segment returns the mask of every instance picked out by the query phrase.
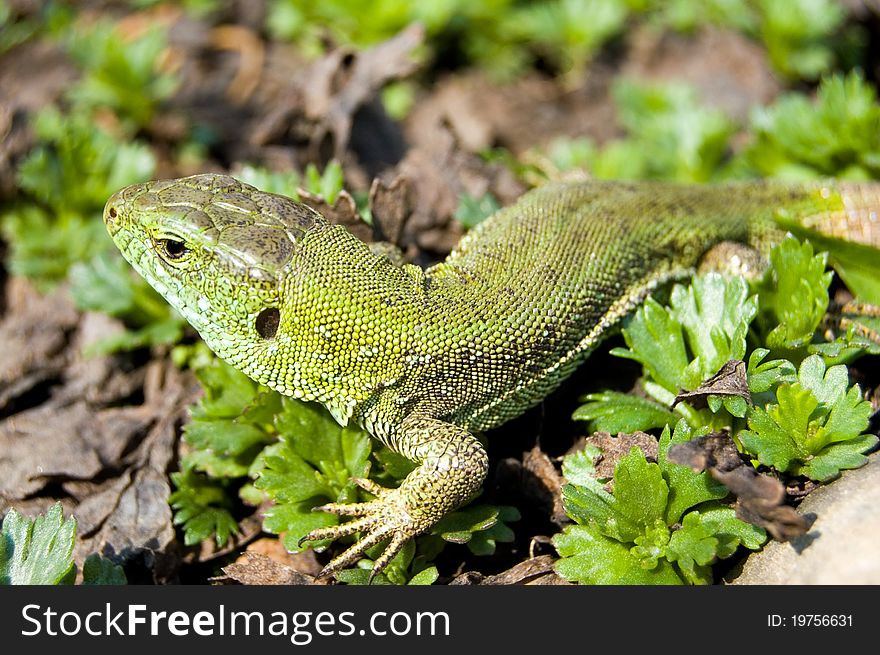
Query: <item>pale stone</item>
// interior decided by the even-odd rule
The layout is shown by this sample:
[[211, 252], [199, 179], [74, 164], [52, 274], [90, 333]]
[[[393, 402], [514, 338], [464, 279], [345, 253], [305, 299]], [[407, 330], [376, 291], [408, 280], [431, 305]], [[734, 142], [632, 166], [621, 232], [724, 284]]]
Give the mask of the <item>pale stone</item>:
[[731, 584], [880, 584], [880, 482], [880, 454], [874, 454], [867, 465], [859, 469], [843, 472], [841, 478], [810, 493], [799, 506], [799, 512], [805, 515], [814, 514], [817, 519], [807, 534], [788, 543], [771, 542], [760, 552], [753, 554], [747, 559], [739, 576], [732, 580]]

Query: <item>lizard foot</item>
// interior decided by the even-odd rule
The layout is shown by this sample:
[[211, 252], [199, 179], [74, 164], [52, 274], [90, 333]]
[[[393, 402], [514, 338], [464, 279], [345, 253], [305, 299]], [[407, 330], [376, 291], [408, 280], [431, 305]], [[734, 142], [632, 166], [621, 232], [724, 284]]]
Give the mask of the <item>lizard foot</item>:
[[354, 564], [368, 549], [385, 540], [391, 540], [383, 552], [374, 562], [370, 577], [370, 581], [385, 568], [390, 561], [410, 539], [427, 527], [420, 525], [408, 509], [400, 489], [388, 489], [364, 478], [352, 478], [355, 484], [377, 497], [367, 502], [347, 504], [331, 503], [314, 508], [314, 511], [324, 511], [343, 516], [358, 517], [353, 520], [334, 526], [314, 530], [298, 541], [300, 545], [308, 541], [334, 539], [360, 532], [365, 533], [356, 543], [326, 565], [318, 577], [322, 577]]

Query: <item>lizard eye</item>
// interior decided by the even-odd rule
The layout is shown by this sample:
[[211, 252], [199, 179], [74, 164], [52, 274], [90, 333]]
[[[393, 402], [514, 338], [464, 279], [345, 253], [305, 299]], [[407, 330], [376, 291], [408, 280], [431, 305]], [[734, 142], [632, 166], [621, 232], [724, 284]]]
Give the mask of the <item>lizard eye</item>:
[[167, 260], [173, 262], [180, 262], [190, 250], [183, 241], [167, 238], [162, 238], [155, 240], [156, 248], [160, 255]]
[[255, 328], [260, 337], [266, 340], [275, 338], [280, 321], [280, 311], [276, 308], [265, 308], [257, 316], [255, 322]]

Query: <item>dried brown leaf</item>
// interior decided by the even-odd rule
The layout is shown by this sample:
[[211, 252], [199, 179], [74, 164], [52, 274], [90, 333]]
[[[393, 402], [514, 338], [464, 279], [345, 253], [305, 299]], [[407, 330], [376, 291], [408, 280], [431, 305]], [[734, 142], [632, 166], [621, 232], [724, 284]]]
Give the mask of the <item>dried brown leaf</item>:
[[77, 325], [78, 315], [66, 294], [60, 289], [49, 296], [40, 295], [24, 278], [9, 278], [5, 288], [6, 312], [0, 323], [0, 415], [7, 415], [16, 409], [12, 405], [14, 401], [44, 382], [57, 380], [71, 356], [67, 348], [69, 335]]
[[744, 460], [727, 432], [717, 432], [682, 443], [672, 445], [668, 452], [669, 461], [690, 467], [697, 471], [707, 470], [713, 478], [725, 485], [737, 499], [735, 510], [738, 518], [754, 525], [765, 528], [777, 541], [787, 541], [806, 533], [812, 523], [807, 518], [798, 514], [794, 508], [785, 503], [786, 496], [785, 489], [780, 481], [768, 475], [760, 474]]
[[370, 102], [387, 82], [412, 74], [417, 65], [411, 54], [423, 41], [424, 31], [421, 26], [413, 25], [386, 41], [370, 49], [358, 52], [348, 48], [337, 48], [304, 69], [302, 73], [293, 79], [285, 91], [278, 92], [268, 112], [257, 121], [250, 133], [250, 143], [262, 146], [292, 138], [298, 142], [306, 141], [308, 161], [325, 161], [332, 157], [340, 161], [345, 158], [355, 114]]
[[553, 568], [556, 559], [549, 555], [543, 555], [520, 562], [504, 572], [495, 575], [485, 576], [477, 572], [466, 572], [457, 576], [449, 584], [457, 586], [488, 585], [565, 585], [571, 584], [556, 574]]
[[373, 221], [374, 231], [378, 239], [399, 245], [406, 221], [413, 211], [412, 194], [413, 190], [411, 181], [403, 175], [398, 175], [389, 184], [380, 178], [373, 179], [369, 195], [369, 204]]
[[318, 584], [313, 576], [302, 573], [271, 558], [260, 553], [250, 552], [245, 552], [238, 560], [222, 569], [225, 575], [213, 579], [214, 582], [225, 584], [236, 583], [244, 585], [303, 585]]
[[357, 210], [355, 201], [349, 193], [341, 190], [333, 205], [329, 204], [322, 196], [310, 193], [300, 188], [298, 192], [302, 203], [310, 207], [322, 215], [331, 223], [344, 226], [350, 232], [359, 239], [365, 242], [375, 241], [373, 228], [362, 220]]
[[640, 448], [647, 460], [656, 463], [658, 454], [658, 442], [656, 438], [644, 432], [639, 431], [631, 434], [619, 433], [615, 438], [607, 432], [595, 432], [584, 440], [586, 444], [594, 445], [601, 450], [601, 454], [594, 462], [597, 479], [613, 479], [614, 470], [618, 462], [623, 456], [627, 455], [634, 446]]
[[750, 406], [752, 402], [751, 393], [748, 386], [745, 362], [741, 360], [730, 360], [723, 365], [719, 372], [704, 382], [696, 389], [692, 391], [682, 391], [674, 399], [672, 407], [683, 401], [687, 402], [693, 407], [698, 409], [707, 407], [707, 400], [709, 395], [730, 396], [741, 396]]
[[550, 518], [555, 524], [560, 525], [568, 522], [562, 502], [561, 490], [564, 483], [564, 480], [550, 459], [537, 444], [532, 450], [524, 453], [522, 466], [525, 473], [523, 483], [523, 492], [527, 499], [531, 499], [550, 512]]

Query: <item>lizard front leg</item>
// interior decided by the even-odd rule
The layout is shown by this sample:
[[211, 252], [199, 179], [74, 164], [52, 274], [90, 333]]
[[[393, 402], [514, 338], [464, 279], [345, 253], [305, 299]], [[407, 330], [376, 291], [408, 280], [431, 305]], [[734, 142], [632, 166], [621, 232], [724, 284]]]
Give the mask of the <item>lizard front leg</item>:
[[475, 493], [485, 478], [488, 468], [488, 457], [482, 444], [471, 434], [461, 427], [420, 414], [412, 414], [385, 440], [389, 447], [405, 457], [419, 464], [396, 489], [384, 488], [368, 480], [354, 479], [357, 484], [375, 496], [375, 500], [351, 504], [328, 504], [315, 509], [357, 518], [341, 525], [313, 530], [299, 542], [338, 538], [358, 532], [363, 533], [359, 541], [330, 562], [320, 574], [326, 575], [355, 563], [367, 549], [385, 540], [390, 540], [382, 554], [375, 560], [370, 578], [381, 572], [408, 540], [424, 531]]

